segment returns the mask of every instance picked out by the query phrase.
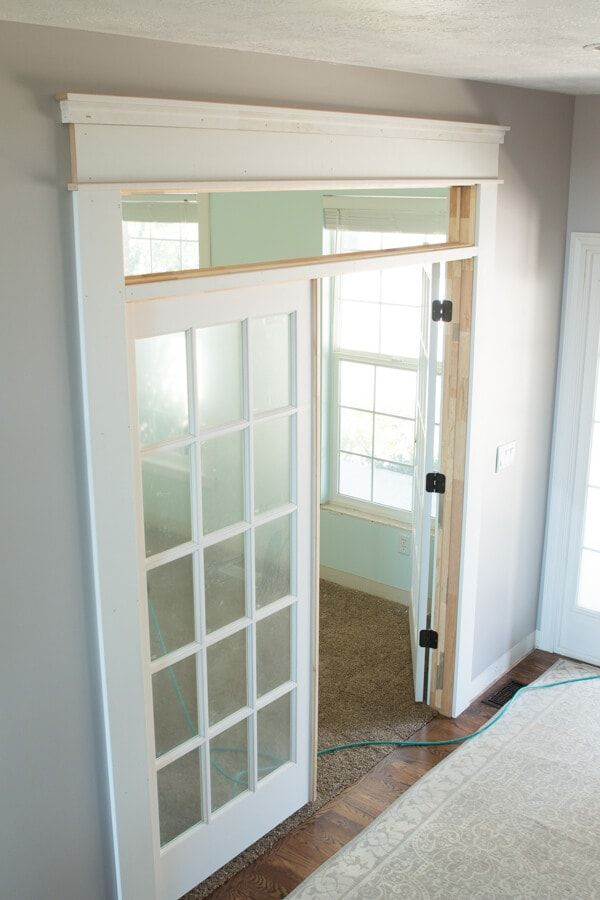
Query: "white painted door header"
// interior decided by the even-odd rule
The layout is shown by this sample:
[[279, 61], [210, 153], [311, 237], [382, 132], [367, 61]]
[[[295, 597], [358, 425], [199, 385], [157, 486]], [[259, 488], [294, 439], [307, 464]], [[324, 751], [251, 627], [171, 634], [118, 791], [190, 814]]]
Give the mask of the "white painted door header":
[[274, 189], [303, 186], [306, 190], [322, 183], [384, 185], [471, 183], [498, 178], [498, 147], [504, 140], [505, 126], [357, 113], [205, 102], [74, 94], [59, 96], [62, 121], [72, 127], [73, 188], [92, 183], [119, 184], [140, 190], [158, 182], [191, 187], [200, 183], [225, 182], [230, 190], [256, 182], [253, 189], [264, 189], [265, 181]]

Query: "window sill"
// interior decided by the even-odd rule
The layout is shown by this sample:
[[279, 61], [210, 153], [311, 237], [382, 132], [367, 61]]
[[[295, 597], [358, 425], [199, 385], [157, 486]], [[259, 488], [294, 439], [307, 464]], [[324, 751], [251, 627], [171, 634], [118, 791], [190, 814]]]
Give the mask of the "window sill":
[[412, 533], [413, 529], [412, 521], [408, 518], [404, 519], [368, 512], [364, 510], [331, 502], [321, 503], [321, 510], [334, 513], [340, 515], [345, 515], [375, 523], [389, 526]]

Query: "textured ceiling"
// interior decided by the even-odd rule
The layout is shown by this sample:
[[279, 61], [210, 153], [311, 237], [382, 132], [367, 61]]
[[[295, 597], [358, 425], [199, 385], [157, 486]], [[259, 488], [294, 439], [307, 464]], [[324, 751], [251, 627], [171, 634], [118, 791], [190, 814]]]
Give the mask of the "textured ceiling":
[[600, 43], [600, 0], [401, 0], [104, 0], [0, 0], [0, 19], [151, 38], [193, 44], [262, 52], [324, 61], [497, 82], [574, 93], [600, 93], [600, 52], [582, 49], [584, 44]]

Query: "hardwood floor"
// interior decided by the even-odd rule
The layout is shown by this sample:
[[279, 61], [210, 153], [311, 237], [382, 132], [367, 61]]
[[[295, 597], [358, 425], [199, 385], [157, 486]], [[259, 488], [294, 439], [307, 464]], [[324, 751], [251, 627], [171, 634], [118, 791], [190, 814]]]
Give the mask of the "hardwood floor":
[[[364, 828], [406, 790], [457, 746], [431, 748], [399, 748], [394, 750], [363, 778], [324, 806], [311, 818], [285, 837], [270, 851], [233, 877], [210, 895], [210, 900], [276, 900], [284, 897], [318, 867]], [[467, 734], [481, 726], [496, 712], [478, 699], [456, 720], [438, 717], [414, 734], [411, 739], [438, 740]], [[560, 657], [537, 649], [484, 692], [484, 697], [512, 678], [525, 684], [534, 680]]]

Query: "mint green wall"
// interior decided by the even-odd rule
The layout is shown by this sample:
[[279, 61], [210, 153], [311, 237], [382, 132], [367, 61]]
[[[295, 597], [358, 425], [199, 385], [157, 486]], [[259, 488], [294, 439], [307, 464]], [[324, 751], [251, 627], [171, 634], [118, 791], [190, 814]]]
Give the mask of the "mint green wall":
[[[280, 192], [238, 192], [210, 194], [211, 265], [218, 266], [317, 255], [322, 254], [322, 230], [323, 224], [322, 191], [284, 191]], [[395, 196], [409, 196], [415, 194], [430, 196], [444, 196], [448, 190], [444, 188], [414, 189], [382, 189], [366, 191], [337, 191], [336, 194], [362, 194]]]
[[[254, 192], [210, 194], [211, 264], [215, 266], [282, 258], [319, 255], [322, 251], [322, 194], [318, 192]], [[324, 510], [321, 514], [321, 565], [405, 590], [410, 590], [411, 557], [399, 553], [400, 534], [397, 528], [350, 515]], [[323, 403], [322, 484], [321, 499], [325, 503], [329, 496], [329, 432], [332, 334], [329, 292], [325, 281], [323, 293], [323, 376], [322, 389]]]
[[410, 587], [411, 575], [411, 557], [400, 553], [400, 530], [395, 527], [322, 508], [321, 515], [321, 565], [335, 569], [408, 591]]
[[301, 192], [272, 192], [224, 193], [210, 195], [211, 262], [213, 266], [237, 264], [296, 257], [320, 255], [322, 251], [323, 214], [321, 192]]

